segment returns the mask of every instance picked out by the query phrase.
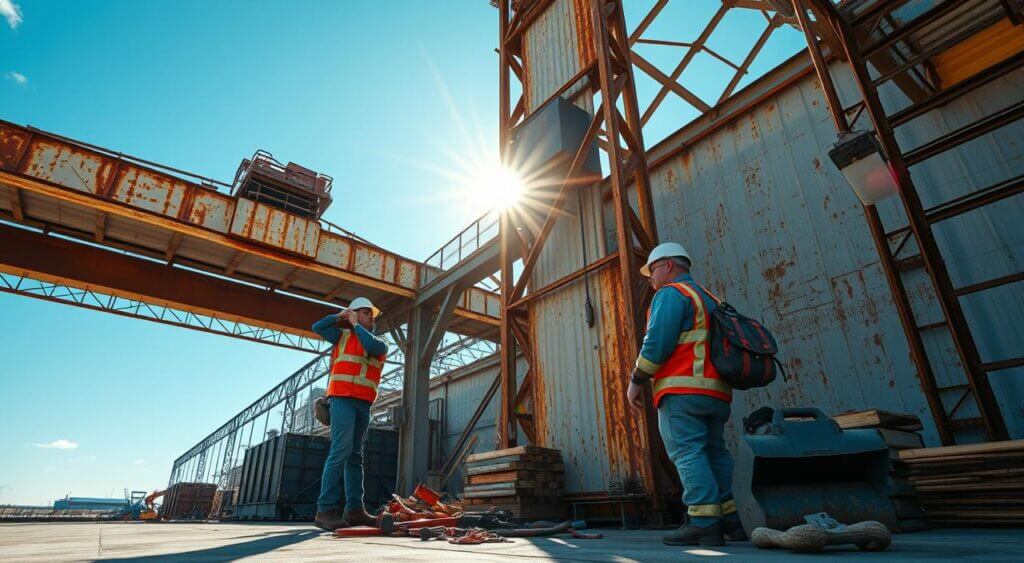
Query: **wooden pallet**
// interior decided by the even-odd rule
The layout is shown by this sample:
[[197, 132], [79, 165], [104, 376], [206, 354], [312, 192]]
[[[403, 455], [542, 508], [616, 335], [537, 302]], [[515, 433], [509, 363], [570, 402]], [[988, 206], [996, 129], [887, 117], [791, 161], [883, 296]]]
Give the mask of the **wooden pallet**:
[[917, 491], [928, 521], [938, 525], [1020, 525], [1024, 524], [1024, 462], [1024, 440], [932, 448], [901, 450], [899, 454], [900, 464]]
[[465, 464], [463, 501], [468, 510], [483, 510], [493, 507], [498, 509], [511, 511], [515, 517], [523, 519], [562, 517], [567, 512], [565, 504], [560, 500], [564, 492], [564, 468], [560, 451], [532, 446], [523, 446], [514, 448], [477, 454], [467, 457]]

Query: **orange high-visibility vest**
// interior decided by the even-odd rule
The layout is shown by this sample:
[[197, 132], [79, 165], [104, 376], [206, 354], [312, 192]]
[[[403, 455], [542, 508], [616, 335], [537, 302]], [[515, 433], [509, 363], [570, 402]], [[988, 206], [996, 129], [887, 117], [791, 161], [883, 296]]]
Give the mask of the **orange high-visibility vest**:
[[386, 353], [375, 357], [368, 356], [362, 344], [352, 329], [343, 329], [338, 343], [332, 350], [330, 375], [327, 396], [354, 397], [371, 403], [375, 400], [386, 356]]
[[732, 398], [732, 390], [728, 383], [721, 379], [709, 357], [709, 342], [710, 316], [698, 292], [688, 285], [677, 281], [668, 285], [691, 299], [694, 308], [693, 329], [681, 332], [675, 350], [655, 373], [653, 378], [655, 406], [659, 404], [662, 397], [669, 394], [695, 394], [706, 395], [730, 402]]

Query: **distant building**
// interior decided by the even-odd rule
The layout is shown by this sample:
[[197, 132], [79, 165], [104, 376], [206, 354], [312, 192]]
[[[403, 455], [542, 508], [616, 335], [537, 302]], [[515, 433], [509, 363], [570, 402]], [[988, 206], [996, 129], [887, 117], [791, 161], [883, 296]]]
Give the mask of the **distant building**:
[[325, 394], [326, 389], [322, 387], [315, 387], [310, 390], [308, 395], [304, 401], [296, 401], [297, 404], [292, 426], [291, 431], [297, 433], [312, 433], [316, 430], [318, 425], [314, 417], [314, 405], [317, 398]]
[[56, 500], [53, 506], [54, 510], [113, 510], [125, 507], [129, 503], [123, 498], [103, 498], [81, 497], [65, 497], [64, 499]]

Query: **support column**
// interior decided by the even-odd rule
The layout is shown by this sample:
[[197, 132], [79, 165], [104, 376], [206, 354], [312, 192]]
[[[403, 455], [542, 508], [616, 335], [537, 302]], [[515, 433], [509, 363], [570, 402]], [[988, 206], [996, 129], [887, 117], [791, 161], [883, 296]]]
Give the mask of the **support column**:
[[429, 422], [429, 389], [430, 367], [442, 337], [453, 315], [455, 307], [464, 290], [460, 285], [454, 285], [444, 293], [442, 301], [425, 303], [415, 307], [409, 314], [405, 350], [405, 360], [400, 431], [398, 479], [396, 485], [398, 494], [409, 494], [417, 483], [426, 481], [428, 474]]

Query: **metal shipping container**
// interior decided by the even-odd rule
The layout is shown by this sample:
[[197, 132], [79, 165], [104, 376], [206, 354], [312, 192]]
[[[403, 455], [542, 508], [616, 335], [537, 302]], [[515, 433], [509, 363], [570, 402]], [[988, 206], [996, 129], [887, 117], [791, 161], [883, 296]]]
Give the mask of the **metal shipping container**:
[[199, 520], [207, 518], [212, 507], [213, 498], [217, 488], [216, 484], [202, 483], [176, 483], [170, 487], [166, 494], [164, 502], [160, 509], [160, 517], [166, 520], [183, 519], [195, 519]]
[[[249, 449], [245, 454], [235, 516], [241, 519], [270, 520], [311, 520], [315, 514], [323, 467], [330, 449], [330, 439], [318, 436], [288, 433], [268, 440]], [[393, 430], [369, 429], [364, 446], [364, 503], [374, 508], [389, 497], [394, 488], [397, 465], [397, 432]]]

